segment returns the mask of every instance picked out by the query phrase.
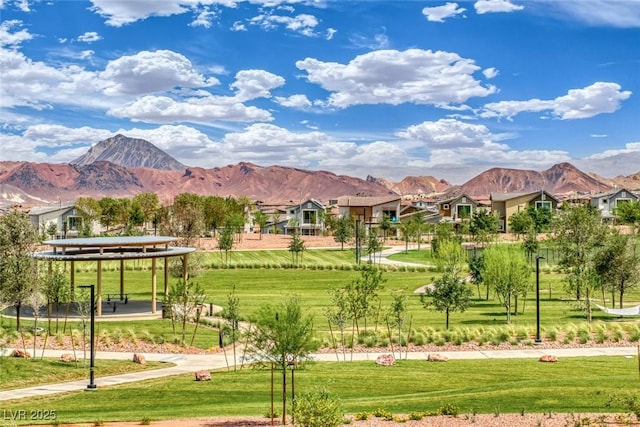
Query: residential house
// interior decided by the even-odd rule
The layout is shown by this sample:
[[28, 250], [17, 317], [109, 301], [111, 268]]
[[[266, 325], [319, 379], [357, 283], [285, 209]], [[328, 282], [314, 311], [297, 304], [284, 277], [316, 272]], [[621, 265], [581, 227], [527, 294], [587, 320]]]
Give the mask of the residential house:
[[515, 213], [533, 207], [536, 209], [547, 208], [552, 212], [558, 208], [558, 199], [543, 190], [532, 192], [508, 193], [492, 193], [490, 197], [491, 201], [491, 212], [496, 213], [499, 217], [499, 231], [509, 233], [509, 218]]
[[[45, 206], [32, 208], [29, 212], [30, 220], [40, 233], [50, 238], [72, 238], [78, 236], [81, 228], [81, 218], [76, 211], [75, 206], [72, 202], [71, 204], [62, 204]], [[95, 222], [91, 227], [92, 234], [99, 234], [101, 230], [99, 222]], [[56, 234], [47, 234], [52, 231]]]
[[464, 219], [470, 219], [474, 212], [474, 211], [478, 209], [478, 202], [466, 194], [462, 194], [445, 200], [441, 200], [438, 204], [438, 209], [441, 216], [444, 221], [459, 222]]
[[301, 235], [317, 236], [323, 233], [325, 226], [324, 222], [325, 216], [325, 206], [320, 202], [314, 199], [309, 199], [299, 204], [288, 206], [286, 212], [287, 222], [283, 229], [288, 234], [292, 234], [295, 230], [299, 231]]
[[337, 205], [339, 209], [339, 217], [352, 216], [356, 221], [360, 221], [369, 228], [377, 226], [381, 222], [383, 217], [387, 215], [392, 223], [398, 222], [400, 217], [401, 201], [401, 196], [342, 196], [337, 199]]
[[591, 204], [596, 207], [603, 217], [604, 218], [613, 218], [614, 216], [615, 208], [620, 204], [638, 200], [639, 196], [624, 188], [622, 189], [618, 189], [605, 193], [598, 194], [591, 197]]

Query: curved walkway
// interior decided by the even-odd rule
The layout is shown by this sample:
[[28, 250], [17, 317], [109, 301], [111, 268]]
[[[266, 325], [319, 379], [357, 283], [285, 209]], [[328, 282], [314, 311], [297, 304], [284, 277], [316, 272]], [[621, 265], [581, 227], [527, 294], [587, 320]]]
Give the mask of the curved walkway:
[[[96, 378], [95, 383], [97, 388], [195, 372], [201, 370], [221, 370], [233, 365], [233, 355], [221, 353], [201, 355], [185, 354], [174, 354], [142, 353], [146, 360], [172, 363], [176, 366], [171, 367]], [[638, 347], [606, 347], [599, 348], [531, 349], [520, 350], [470, 351], [445, 351], [437, 353], [453, 360], [488, 359], [538, 358], [544, 355], [552, 355], [558, 357], [577, 357], [614, 356], [631, 358], [638, 356]], [[88, 379], [60, 383], [43, 385], [19, 389], [0, 391], [0, 401], [27, 398], [75, 391], [86, 390], [88, 383]], [[96, 353], [96, 359], [131, 360], [133, 353], [100, 351]], [[374, 361], [384, 353], [353, 353], [353, 361]], [[428, 360], [429, 352], [409, 352], [401, 359], [414, 360]], [[337, 361], [336, 353], [319, 353], [312, 355], [312, 360], [321, 361]], [[45, 357], [58, 358], [69, 350], [45, 350]], [[0, 357], [11, 353], [12, 349], [7, 349]], [[241, 364], [241, 354], [236, 359], [236, 364]], [[351, 354], [347, 354], [346, 362], [351, 361]]]

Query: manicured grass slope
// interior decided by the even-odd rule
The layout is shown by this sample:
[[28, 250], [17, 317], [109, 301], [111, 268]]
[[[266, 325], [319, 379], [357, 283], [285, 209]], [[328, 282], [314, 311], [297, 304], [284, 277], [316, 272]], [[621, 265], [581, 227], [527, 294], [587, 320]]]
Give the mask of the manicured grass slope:
[[[542, 363], [534, 359], [455, 361], [444, 363], [430, 363], [423, 361], [400, 361], [394, 367], [381, 367], [369, 362], [337, 363], [310, 363], [295, 372], [295, 389], [297, 394], [321, 385], [339, 396], [347, 413], [372, 412], [382, 408], [395, 414], [417, 411], [433, 411], [447, 404], [458, 406], [462, 413], [577, 412], [600, 412], [623, 411], [619, 406], [607, 407], [610, 396], [637, 391], [638, 369], [636, 358], [610, 357], [566, 358], [555, 364]], [[37, 399], [38, 406], [56, 408], [59, 421], [64, 422], [98, 420], [131, 420], [232, 415], [264, 415], [270, 406], [270, 370], [265, 368], [229, 372], [214, 372], [212, 382], [194, 382], [193, 374], [114, 387], [99, 387], [95, 393], [82, 392]], [[18, 403], [4, 405], [7, 410], [28, 406], [34, 402], [22, 401]], [[281, 402], [278, 392], [281, 379], [280, 372], [275, 372], [276, 401]]]

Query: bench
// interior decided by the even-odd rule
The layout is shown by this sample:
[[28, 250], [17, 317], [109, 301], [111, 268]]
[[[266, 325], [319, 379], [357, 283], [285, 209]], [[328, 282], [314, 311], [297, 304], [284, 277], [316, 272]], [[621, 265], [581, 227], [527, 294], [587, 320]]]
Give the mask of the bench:
[[[126, 293], [122, 294], [118, 293], [116, 294], [107, 294], [107, 304], [111, 304], [110, 303], [112, 299], [114, 300], [118, 299], [120, 301], [124, 302], [124, 304], [128, 304], [128, 294]], [[114, 304], [115, 306], [115, 301]]]

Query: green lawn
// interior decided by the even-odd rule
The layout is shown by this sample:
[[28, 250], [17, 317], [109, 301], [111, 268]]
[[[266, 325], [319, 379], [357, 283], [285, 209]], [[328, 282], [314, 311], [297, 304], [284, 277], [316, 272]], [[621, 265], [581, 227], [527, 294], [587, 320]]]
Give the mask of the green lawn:
[[[347, 413], [370, 413], [382, 409], [395, 414], [436, 410], [448, 404], [458, 406], [461, 414], [482, 413], [547, 413], [622, 412], [625, 408], [606, 405], [611, 396], [638, 392], [638, 367], [636, 358], [612, 357], [591, 357], [587, 358], [564, 358], [555, 364], [541, 363], [534, 359], [494, 359], [440, 363], [429, 363], [425, 361], [400, 361], [394, 367], [379, 367], [370, 362], [339, 363], [331, 362], [306, 364], [295, 373], [295, 391], [299, 393], [321, 386], [339, 396]], [[56, 409], [59, 422], [87, 422], [125, 420], [162, 419], [232, 415], [265, 415], [270, 407], [270, 369], [261, 368], [230, 372], [215, 372], [211, 382], [194, 382], [193, 374], [110, 387], [99, 387], [94, 393], [78, 392], [3, 403], [5, 411], [34, 406]], [[276, 402], [280, 401], [278, 393], [281, 376], [276, 372]]]
[[[78, 363], [66, 363], [56, 359], [47, 358], [41, 359], [26, 359], [10, 357], [0, 357], [0, 390], [8, 390], [33, 386], [77, 380], [89, 377], [89, 353], [85, 364], [81, 350], [77, 354]], [[95, 360], [95, 377], [115, 375], [137, 371], [171, 366], [172, 365], [149, 361], [144, 365], [138, 364], [131, 361]]]

